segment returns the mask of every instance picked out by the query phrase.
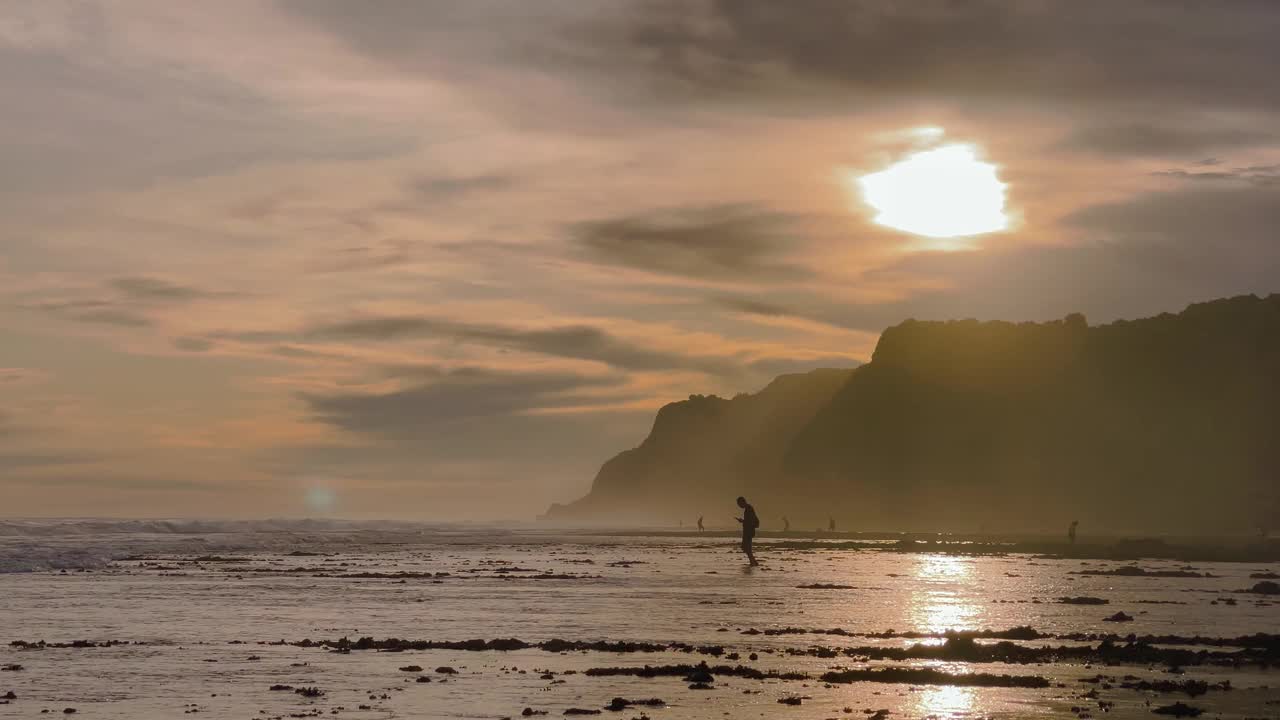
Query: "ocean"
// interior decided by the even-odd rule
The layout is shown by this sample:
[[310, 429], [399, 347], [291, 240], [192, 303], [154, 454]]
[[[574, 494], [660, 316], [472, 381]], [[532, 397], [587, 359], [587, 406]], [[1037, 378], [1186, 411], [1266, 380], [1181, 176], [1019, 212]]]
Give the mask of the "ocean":
[[1280, 563], [1157, 560], [1065, 559], [1007, 549], [816, 537], [758, 540], [759, 568], [749, 568], [728, 534], [602, 534], [403, 523], [0, 520], [0, 628], [0, 717], [171, 718], [186, 714], [217, 718], [505, 718], [597, 713], [618, 718], [889, 718], [1162, 717], [1152, 713], [1203, 710], [1209, 718], [1280, 717], [1280, 620], [1280, 596], [1244, 592], [1280, 572]]

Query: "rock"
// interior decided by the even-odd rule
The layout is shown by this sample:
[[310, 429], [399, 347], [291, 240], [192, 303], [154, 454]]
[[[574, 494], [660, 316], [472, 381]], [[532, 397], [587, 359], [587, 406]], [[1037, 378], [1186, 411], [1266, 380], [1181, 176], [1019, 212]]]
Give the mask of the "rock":
[[325, 692], [317, 687], [311, 686], [313, 687], [303, 687], [295, 689], [295, 693], [304, 697], [313, 698], [324, 696]]
[[538, 715], [545, 715], [549, 712], [540, 710], [535, 710], [529, 707], [525, 707], [521, 713], [522, 716], [527, 717]]
[[666, 705], [665, 701], [656, 698], [636, 700], [630, 700], [619, 697], [614, 697], [609, 704], [604, 708], [611, 711], [620, 711], [632, 706], [646, 706], [661, 707]]
[[714, 688], [710, 684], [703, 682], [699, 682], [688, 685], [688, 689], [693, 690], [710, 690]]
[[777, 699], [777, 703], [781, 704], [797, 706], [802, 705], [802, 698], [798, 696], [788, 696]]
[[271, 686], [270, 686], [269, 690], [274, 691], [290, 691], [294, 690], [294, 687], [290, 685], [280, 684], [276, 684]]
[[600, 710], [593, 709], [573, 708], [568, 708], [562, 714], [567, 716], [576, 715], [595, 715], [602, 714]]
[[1127, 680], [1120, 683], [1119, 687], [1146, 692], [1155, 692], [1159, 693], [1182, 692], [1191, 697], [1205, 694], [1211, 690], [1231, 690], [1230, 681], [1224, 681], [1211, 685], [1205, 681], [1189, 679], [1184, 681], [1162, 680]]
[[417, 683], [429, 683], [433, 680], [428, 676], [419, 676], [416, 680]]
[[1056, 602], [1063, 604], [1090, 605], [1102, 605], [1109, 604], [1109, 600], [1101, 598], [1085, 596], [1080, 596], [1076, 597], [1059, 597]]
[[1, 697], [6, 700], [16, 700], [17, 698], [16, 694], [12, 691], [8, 691]]
[[1111, 616], [1104, 618], [1104, 621], [1113, 622], [1129, 622], [1134, 620], [1133, 616], [1127, 614], [1122, 611], [1119, 611]]
[[400, 671], [407, 672], [420, 672], [424, 669], [420, 666], [416, 665], [408, 665], [399, 668]]
[[909, 668], [890, 667], [874, 669], [857, 669], [827, 672], [820, 677], [824, 682], [841, 684], [863, 682], [967, 686], [976, 687], [1003, 687], [1042, 688], [1049, 687], [1050, 683], [1046, 678], [1039, 676], [1021, 676], [999, 675], [984, 673], [965, 673], [955, 674], [924, 668]]
[[1280, 595], [1280, 584], [1273, 581], [1263, 581], [1257, 583], [1247, 590], [1243, 591], [1249, 593], [1269, 595]]
[[1130, 565], [1108, 570], [1092, 570], [1074, 571], [1069, 574], [1078, 575], [1141, 577], [1172, 578], [1212, 578], [1217, 577], [1209, 573], [1201, 573], [1186, 569], [1178, 570], [1149, 570], [1136, 566]]
[[435, 672], [442, 674], [457, 674], [458, 671], [452, 667], [448, 666], [440, 666], [435, 669]]
[[854, 586], [840, 584], [820, 583], [814, 583], [797, 586], [797, 589], [816, 589], [847, 590], [858, 589]]
[[702, 662], [688, 674], [683, 680], [693, 683], [709, 683], [714, 682], [714, 678], [705, 662]]
[[63, 713], [66, 714], [74, 714], [78, 712], [76, 708], [66, 707], [68, 708], [64, 708]]
[[1205, 710], [1178, 702], [1171, 705], [1163, 706], [1157, 708], [1152, 711], [1154, 714], [1165, 715], [1170, 715], [1176, 717], [1196, 717], [1202, 714]]
[[25, 670], [24, 666], [14, 663], [16, 664], [7, 664], [3, 666], [0, 666], [0, 671], [6, 671], [13, 672]]

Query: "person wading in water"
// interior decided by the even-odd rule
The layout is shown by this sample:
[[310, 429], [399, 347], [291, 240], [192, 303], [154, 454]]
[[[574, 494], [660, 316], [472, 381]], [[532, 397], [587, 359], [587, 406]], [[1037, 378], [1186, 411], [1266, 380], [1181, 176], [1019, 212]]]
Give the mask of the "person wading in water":
[[749, 559], [749, 564], [754, 567], [759, 564], [753, 555], [752, 543], [755, 532], [759, 525], [759, 519], [752, 505], [748, 503], [744, 497], [739, 496], [736, 501], [738, 506], [743, 509], [743, 517], [737, 519], [742, 525], [742, 549]]

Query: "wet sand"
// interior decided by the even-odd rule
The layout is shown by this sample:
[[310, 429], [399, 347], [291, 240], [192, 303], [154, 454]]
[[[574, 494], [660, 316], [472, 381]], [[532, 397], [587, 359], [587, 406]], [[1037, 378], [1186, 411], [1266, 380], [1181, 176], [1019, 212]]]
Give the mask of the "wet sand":
[[[969, 553], [862, 540], [764, 539], [760, 543], [763, 568], [747, 568], [731, 540], [721, 537], [534, 535], [398, 536], [261, 550], [209, 541], [216, 551], [173, 552], [170, 546], [137, 542], [121, 558], [95, 570], [0, 574], [7, 639], [0, 658], [0, 717], [32, 717], [63, 713], [100, 718], [171, 718], [181, 713], [230, 718], [552, 717], [583, 713], [625, 718], [1164, 717], [1155, 710], [1228, 718], [1280, 717], [1280, 596], [1250, 591], [1280, 570], [1277, 563], [1063, 558], [1037, 552]], [[878, 542], [879, 546], [850, 548], [848, 542]]]

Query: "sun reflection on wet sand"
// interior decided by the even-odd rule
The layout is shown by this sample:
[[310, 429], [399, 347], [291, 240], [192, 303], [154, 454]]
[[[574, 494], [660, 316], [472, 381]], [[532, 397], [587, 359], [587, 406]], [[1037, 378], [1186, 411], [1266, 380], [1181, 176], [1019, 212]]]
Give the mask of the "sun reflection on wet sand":
[[920, 555], [913, 570], [919, 588], [912, 593], [909, 603], [909, 617], [915, 630], [936, 633], [948, 630], [974, 629], [973, 624], [979, 613], [979, 608], [969, 600], [963, 586], [973, 581], [972, 563], [968, 559], [941, 555]]
[[927, 718], [932, 717], [963, 716], [974, 711], [977, 699], [976, 689], [967, 687], [939, 686], [924, 688], [917, 693], [915, 697], [917, 711]]

